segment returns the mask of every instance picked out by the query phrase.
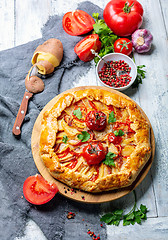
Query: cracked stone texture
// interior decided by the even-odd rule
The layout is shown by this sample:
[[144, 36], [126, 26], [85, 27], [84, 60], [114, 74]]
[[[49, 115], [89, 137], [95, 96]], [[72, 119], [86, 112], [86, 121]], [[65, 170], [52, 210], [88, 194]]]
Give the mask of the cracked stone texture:
[[[73, 72], [75, 76], [76, 82], [81, 71], [85, 72], [89, 67], [91, 63], [84, 63], [78, 59], [74, 52], [73, 48], [82, 37], [69, 36], [63, 31], [62, 24], [62, 16], [52, 16], [42, 29], [43, 38], [25, 44], [11, 49], [0, 52], [0, 121], [0, 199], [1, 203], [0, 208], [0, 240], [11, 240], [24, 235], [26, 223], [31, 219], [38, 225], [48, 240], [57, 240], [61, 239], [68, 240], [72, 239], [74, 240], [91, 238], [87, 234], [87, 229], [89, 228], [96, 233], [100, 233], [101, 239], [106, 239], [106, 233], [105, 229], [100, 227], [100, 222], [99, 218], [100, 206], [89, 205], [74, 202], [65, 198], [59, 194], [47, 204], [40, 206], [34, 206], [28, 203], [23, 197], [22, 187], [25, 180], [28, 176], [37, 174], [37, 170], [32, 157], [31, 148], [31, 135], [34, 123], [39, 113], [47, 103], [59, 93], [72, 87]], [[62, 62], [51, 77], [44, 79], [45, 84], [45, 88], [44, 92], [34, 95], [32, 99], [29, 103], [28, 110], [23, 124], [21, 137], [17, 138], [13, 136], [12, 131], [13, 125], [21, 102], [24, 94], [25, 88], [24, 80], [31, 66], [31, 58], [36, 47], [51, 37], [57, 38], [62, 41], [64, 49], [64, 57]], [[77, 7], [89, 13], [97, 12], [102, 13], [101, 9], [89, 2], [83, 2]], [[72, 211], [77, 212], [75, 219], [69, 221], [66, 217], [68, 211]]]

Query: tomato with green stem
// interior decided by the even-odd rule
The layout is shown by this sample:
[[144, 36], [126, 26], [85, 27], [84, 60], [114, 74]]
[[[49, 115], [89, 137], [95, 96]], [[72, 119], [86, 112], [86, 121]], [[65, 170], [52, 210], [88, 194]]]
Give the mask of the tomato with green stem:
[[116, 35], [124, 37], [130, 35], [137, 29], [142, 25], [143, 17], [143, 8], [141, 4], [136, 0], [111, 0], [105, 7], [103, 14], [103, 17], [107, 25]]
[[127, 38], [121, 38], [117, 39], [114, 43], [114, 52], [121, 53], [126, 55], [130, 55], [132, 51], [133, 47], [133, 45], [131, 41]]
[[90, 143], [84, 147], [83, 152], [83, 154], [82, 154], [84, 158], [88, 164], [89, 165], [98, 164], [103, 160], [104, 160], [106, 155], [106, 151], [103, 146], [102, 143], [98, 142], [99, 143], [93, 142]]

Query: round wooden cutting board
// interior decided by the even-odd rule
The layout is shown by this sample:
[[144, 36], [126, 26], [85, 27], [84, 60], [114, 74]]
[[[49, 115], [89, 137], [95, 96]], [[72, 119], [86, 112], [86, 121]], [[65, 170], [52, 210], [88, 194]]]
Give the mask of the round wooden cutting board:
[[155, 148], [155, 142], [153, 130], [148, 118], [141, 108], [136, 104], [137, 106], [141, 111], [143, 115], [149, 123], [151, 127], [151, 138], [152, 154], [150, 159], [141, 172], [134, 183], [131, 186], [117, 190], [109, 191], [110, 192], [94, 193], [90, 193], [82, 191], [76, 189], [72, 189], [63, 183], [59, 181], [58, 181], [52, 177], [43, 163], [40, 156], [39, 151], [39, 146], [41, 126], [41, 122], [43, 114], [45, 111], [51, 109], [53, 106], [63, 94], [71, 92], [71, 91], [87, 89], [89, 88], [96, 89], [103, 89], [122, 96], [128, 99], [134, 101], [124, 94], [115, 90], [109, 88], [97, 86], [85, 86], [83, 87], [79, 87], [68, 90], [60, 94], [54, 98], [46, 105], [37, 118], [33, 128], [31, 142], [32, 152], [34, 160], [35, 163], [41, 175], [48, 181], [52, 183], [56, 183], [59, 189], [60, 194], [64, 195], [64, 196], [77, 201], [88, 203], [101, 203], [110, 201], [115, 200], [122, 197], [129, 193], [133, 190], [140, 184], [147, 174], [152, 164], [154, 158]]

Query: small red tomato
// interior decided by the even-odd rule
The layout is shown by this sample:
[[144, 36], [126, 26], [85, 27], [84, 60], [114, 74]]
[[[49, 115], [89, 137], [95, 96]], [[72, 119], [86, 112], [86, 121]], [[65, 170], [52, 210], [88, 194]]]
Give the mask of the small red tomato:
[[86, 12], [81, 10], [74, 10], [76, 11], [68, 12], [63, 16], [62, 24], [65, 31], [67, 34], [75, 36], [85, 34], [89, 32], [93, 29], [93, 26], [95, 23], [94, 19]]
[[92, 130], [99, 131], [101, 131], [105, 129], [107, 123], [106, 119], [106, 117], [107, 119], [106, 114], [101, 111], [93, 110], [94, 111], [90, 111], [86, 116], [86, 119], [85, 119], [87, 127]]
[[116, 145], [121, 143], [122, 139], [122, 137], [120, 136], [115, 136], [115, 134], [114, 133], [110, 133], [108, 136], [108, 140], [109, 142], [115, 144], [113, 145], [117, 144]]
[[88, 165], [99, 164], [104, 158], [105, 160], [106, 152], [102, 144], [103, 143], [98, 143], [92, 142], [85, 146], [83, 150], [83, 154], [82, 154], [84, 158], [88, 164]]
[[81, 60], [85, 62], [90, 61], [96, 56], [93, 53], [92, 55], [91, 49], [95, 50], [95, 52], [99, 52], [101, 47], [101, 42], [100, 42], [98, 34], [92, 34], [88, 36], [87, 36], [83, 39], [77, 43], [74, 49], [75, 52]]
[[114, 52], [121, 53], [126, 55], [130, 55], [132, 51], [133, 47], [132, 43], [129, 39], [125, 38], [121, 38], [119, 39], [114, 42]]
[[59, 190], [58, 189], [55, 183], [52, 184], [48, 183], [41, 175], [37, 174], [35, 176], [31, 176], [26, 179], [23, 185], [23, 193], [27, 201], [31, 203], [36, 205], [40, 205], [46, 203], [52, 199]]

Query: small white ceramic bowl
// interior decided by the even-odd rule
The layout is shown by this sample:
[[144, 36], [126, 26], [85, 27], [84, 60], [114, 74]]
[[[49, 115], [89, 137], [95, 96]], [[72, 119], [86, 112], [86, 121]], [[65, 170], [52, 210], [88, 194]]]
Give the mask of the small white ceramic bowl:
[[123, 60], [128, 64], [131, 69], [130, 73], [129, 73], [131, 77], [131, 81], [130, 82], [127, 86], [121, 87], [115, 88], [117, 87], [112, 87], [102, 82], [100, 78], [99, 77], [98, 72], [101, 71], [102, 68], [104, 64], [104, 62], [101, 58], [99, 61], [96, 68], [96, 76], [98, 80], [99, 80], [102, 85], [116, 90], [122, 91], [127, 89], [132, 85], [136, 78], [137, 74], [137, 67], [133, 60], [129, 57], [126, 55], [119, 53], [111, 53], [106, 55], [102, 58], [106, 61], [114, 61]]

